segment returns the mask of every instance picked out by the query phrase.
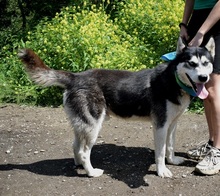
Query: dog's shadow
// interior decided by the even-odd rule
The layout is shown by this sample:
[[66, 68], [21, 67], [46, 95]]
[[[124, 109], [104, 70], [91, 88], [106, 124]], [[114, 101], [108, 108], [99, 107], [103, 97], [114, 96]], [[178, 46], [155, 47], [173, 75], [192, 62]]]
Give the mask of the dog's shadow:
[[[131, 147], [119, 146], [111, 144], [102, 144], [94, 146], [91, 157], [91, 161], [94, 167], [104, 169], [105, 173], [117, 180], [122, 181], [132, 188], [137, 188], [141, 186], [149, 186], [144, 180], [144, 175], [156, 175], [156, 170], [150, 171], [149, 169], [151, 165], [155, 163], [154, 158], [154, 151], [148, 148], [138, 147]], [[15, 169], [26, 170], [33, 173], [41, 175], [56, 176], [79, 177], [86, 177], [86, 174], [80, 174], [77, 172], [77, 168], [74, 164], [74, 158], [68, 158], [66, 159], [60, 159], [44, 160], [28, 164], [5, 164], [0, 165], [0, 171], [12, 170]], [[193, 162], [187, 161], [182, 165], [194, 166]], [[187, 156], [183, 153], [177, 153], [177, 155], [182, 156]]]

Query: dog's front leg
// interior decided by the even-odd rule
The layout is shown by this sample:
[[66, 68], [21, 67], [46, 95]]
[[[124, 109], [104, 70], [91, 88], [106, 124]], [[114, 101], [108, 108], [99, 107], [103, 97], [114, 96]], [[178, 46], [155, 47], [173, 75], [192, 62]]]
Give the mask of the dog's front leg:
[[176, 165], [180, 164], [185, 161], [183, 157], [175, 156], [174, 146], [175, 144], [175, 136], [177, 123], [177, 119], [173, 121], [170, 126], [168, 130], [166, 145], [166, 155], [168, 163]]
[[166, 143], [167, 129], [167, 128], [168, 127], [164, 126], [160, 128], [156, 128], [154, 131], [155, 150], [155, 160], [156, 164], [157, 172], [158, 175], [163, 178], [166, 177], [172, 177], [172, 174], [170, 170], [166, 167], [165, 162]]

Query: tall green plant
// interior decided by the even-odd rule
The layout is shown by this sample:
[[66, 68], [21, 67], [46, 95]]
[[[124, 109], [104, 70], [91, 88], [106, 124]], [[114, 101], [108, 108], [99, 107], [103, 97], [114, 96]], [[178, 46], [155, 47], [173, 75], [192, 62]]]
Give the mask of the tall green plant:
[[92, 6], [91, 10], [85, 9], [77, 12], [77, 7], [67, 7], [58, 14], [55, 17], [52, 21], [44, 21], [38, 25], [35, 32], [29, 32], [28, 41], [26, 42], [26, 46], [32, 48], [51, 66], [55, 68], [71, 70], [72, 71], [82, 71], [91, 68], [129, 69], [139, 69], [142, 64], [139, 51], [139, 40], [134, 37], [132, 37], [125, 32], [121, 31], [119, 27], [112, 22], [101, 7], [97, 10], [96, 6]]
[[121, 29], [132, 36], [136, 37], [144, 42], [148, 48], [146, 52], [147, 57], [146, 61], [149, 62], [155, 66], [159, 61], [159, 57], [163, 54], [171, 51], [175, 51], [177, 39], [179, 34], [179, 29], [178, 24], [182, 17], [184, 5], [184, 1], [180, 0], [129, 0], [119, 4], [121, 8], [116, 19], [117, 23]]

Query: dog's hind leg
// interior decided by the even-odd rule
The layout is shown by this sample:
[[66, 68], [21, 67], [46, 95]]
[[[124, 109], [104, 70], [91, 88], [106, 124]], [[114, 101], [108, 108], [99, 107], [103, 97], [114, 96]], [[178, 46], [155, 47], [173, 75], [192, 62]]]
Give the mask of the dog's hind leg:
[[174, 148], [175, 142], [175, 135], [177, 123], [177, 117], [171, 124], [168, 130], [166, 146], [166, 155], [168, 163], [176, 165], [181, 164], [183, 161], [184, 163], [184, 158], [182, 157], [175, 156]]
[[76, 165], [82, 165], [84, 168], [88, 176], [93, 177], [97, 177], [102, 175], [103, 174], [103, 170], [97, 168], [93, 168], [90, 158], [92, 148], [95, 143], [105, 117], [105, 111], [103, 111], [103, 113], [98, 120], [93, 119], [92, 125], [83, 124], [83, 126], [77, 126], [74, 127], [75, 139], [73, 146], [75, 162]]
[[74, 162], [77, 167], [78, 166], [82, 165], [80, 156], [79, 155], [79, 154], [82, 148], [83, 150], [85, 143], [80, 137], [77, 133], [78, 133], [77, 128], [76, 127], [74, 132], [75, 134], [73, 145], [74, 158]]
[[80, 135], [75, 134], [74, 149], [73, 148], [74, 152], [75, 164], [78, 165], [82, 165], [86, 172], [88, 176], [93, 177], [97, 177], [102, 175], [103, 174], [103, 170], [95, 168], [94, 169], [91, 163], [90, 158], [92, 148], [96, 141], [98, 134], [99, 130], [96, 128], [95, 128], [89, 132], [83, 133], [84, 137], [78, 136]]
[[106, 106], [104, 97], [102, 93], [95, 83], [92, 88], [90, 83], [88, 88], [87, 83], [81, 82], [84, 86], [80, 88], [76, 88], [79, 90], [67, 90], [64, 94], [64, 107], [67, 114], [74, 130], [75, 142], [74, 140], [73, 148], [75, 164], [83, 166], [88, 176], [93, 177], [97, 177], [103, 175], [103, 170], [99, 169], [93, 167], [91, 163], [90, 158], [92, 148], [95, 143], [104, 120], [106, 115]]

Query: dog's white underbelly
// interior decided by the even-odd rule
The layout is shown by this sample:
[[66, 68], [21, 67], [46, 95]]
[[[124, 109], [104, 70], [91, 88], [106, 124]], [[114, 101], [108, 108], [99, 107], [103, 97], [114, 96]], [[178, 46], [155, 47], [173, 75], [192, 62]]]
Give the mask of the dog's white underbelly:
[[117, 115], [113, 112], [111, 110], [107, 110], [105, 119], [106, 121], [110, 120], [111, 117], [114, 117], [119, 118], [123, 120], [134, 121], [143, 121], [147, 122], [145, 121], [149, 121], [151, 120], [150, 116], [140, 116], [134, 115], [130, 117], [122, 117], [118, 115]]

